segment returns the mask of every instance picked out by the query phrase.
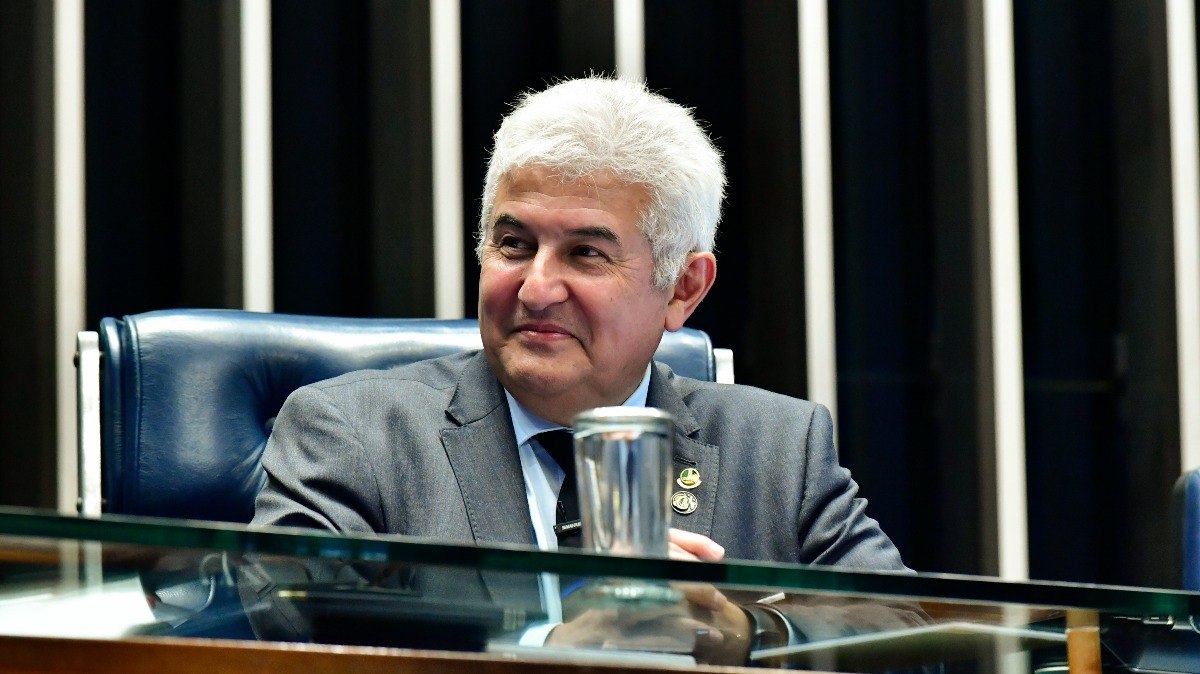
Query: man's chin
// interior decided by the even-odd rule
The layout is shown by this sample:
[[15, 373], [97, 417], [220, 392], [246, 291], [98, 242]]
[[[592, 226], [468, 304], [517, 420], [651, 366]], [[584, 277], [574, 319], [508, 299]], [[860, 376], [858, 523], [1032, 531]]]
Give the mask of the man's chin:
[[568, 376], [570, 373], [546, 372], [535, 369], [517, 368], [507, 369], [505, 376], [500, 377], [501, 381], [510, 392], [545, 398], [560, 396], [576, 389], [579, 382], [577, 376]]

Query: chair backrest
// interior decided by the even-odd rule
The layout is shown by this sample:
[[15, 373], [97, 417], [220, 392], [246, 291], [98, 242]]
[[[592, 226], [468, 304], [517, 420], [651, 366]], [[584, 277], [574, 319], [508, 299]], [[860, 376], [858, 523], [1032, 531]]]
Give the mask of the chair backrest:
[[1176, 540], [1179, 546], [1176, 555], [1176, 565], [1182, 589], [1193, 591], [1200, 591], [1200, 468], [1183, 474], [1177, 481], [1173, 491], [1174, 504], [1172, 520]]
[[[100, 480], [105, 512], [239, 522], [250, 521], [255, 497], [265, 480], [260, 460], [275, 418], [287, 396], [298, 387], [354, 370], [388, 368], [462, 351], [481, 348], [477, 322], [469, 320], [327, 318], [224, 310], [168, 310], [102, 320], [98, 337], [102, 368], [100, 391]], [[655, 357], [687, 377], [716, 381], [717, 365], [708, 335], [695, 329], [666, 334]]]

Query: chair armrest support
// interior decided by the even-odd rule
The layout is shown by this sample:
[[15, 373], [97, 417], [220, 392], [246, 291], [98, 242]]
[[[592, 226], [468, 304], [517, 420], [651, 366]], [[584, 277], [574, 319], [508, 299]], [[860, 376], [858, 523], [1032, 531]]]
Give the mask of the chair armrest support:
[[732, 384], [735, 383], [734, 374], [733, 351], [726, 348], [715, 348], [712, 350], [716, 368], [716, 375], [715, 379], [716, 383]]
[[77, 349], [75, 358], [77, 393], [78, 463], [78, 512], [85, 517], [99, 517], [102, 510], [100, 415], [100, 355], [98, 333], [93, 331], [80, 331], [77, 336]]

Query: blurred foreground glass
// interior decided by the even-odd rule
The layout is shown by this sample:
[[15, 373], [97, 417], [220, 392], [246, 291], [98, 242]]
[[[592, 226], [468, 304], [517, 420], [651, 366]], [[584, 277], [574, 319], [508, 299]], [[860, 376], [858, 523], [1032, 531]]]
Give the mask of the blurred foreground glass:
[[[439, 670], [434, 649], [489, 652], [477, 657], [483, 669], [518, 672], [533, 658], [575, 665], [620, 664], [629, 671], [674, 668], [691, 653], [698, 662], [713, 662], [685, 620], [710, 621], [683, 592], [674, 604], [612, 602], [584, 615], [574, 592], [562, 601], [564, 618], [578, 617], [584, 633], [614, 627], [589, 642], [565, 648], [527, 647], [520, 641], [549, 618], [541, 577], [548, 572], [599, 583], [644, 583], [691, 592], [709, 582], [735, 606], [766, 605], [785, 614], [803, 636], [797, 644], [751, 652], [753, 664], [825, 671], [892, 672], [944, 662], [953, 674], [996, 673], [998, 657], [1025, 660], [1016, 671], [1066, 672], [1069, 661], [1101, 662], [1102, 671], [1196, 672], [1200, 656], [1200, 592], [857, 570], [736, 560], [699, 564], [673, 562], [666, 559], [549, 552], [523, 546], [453, 543], [388, 535], [342, 535], [319, 530], [250, 529], [242, 525], [114, 516], [94, 519], [0, 507], [0, 670], [46, 671], [48, 662], [119, 662], [129, 671], [158, 671], [135, 663], [161, 663], [158, 646], [237, 664], [209, 667], [207, 671], [258, 671], [267, 652], [294, 664], [289, 671], [379, 670], [386, 658], [398, 672], [430, 661], [429, 671]], [[333, 649], [280, 647], [278, 640], [337, 644]], [[199, 637], [192, 646], [156, 641], [159, 637]], [[462, 659], [444, 659], [443, 669], [463, 669]], [[378, 645], [426, 651], [380, 651]], [[266, 642], [248, 647], [237, 645], [253, 638]], [[325, 659], [334, 655], [343, 666], [330, 665]]]
[[653, 408], [625, 407], [605, 407], [586, 411], [575, 417], [573, 424], [583, 547], [596, 552], [626, 556], [666, 557], [668, 552], [669, 500], [674, 420], [669, 413]]

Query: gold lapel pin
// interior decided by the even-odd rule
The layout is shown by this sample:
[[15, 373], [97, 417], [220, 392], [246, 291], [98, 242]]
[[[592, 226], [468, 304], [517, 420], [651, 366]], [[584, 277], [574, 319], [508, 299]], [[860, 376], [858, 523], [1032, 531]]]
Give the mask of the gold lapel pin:
[[696, 511], [699, 505], [697, 497], [691, 492], [685, 491], [678, 491], [672, 495], [671, 501], [672, 507], [678, 514], [687, 515]]
[[694, 468], [686, 468], [681, 471], [676, 482], [681, 487], [685, 489], [691, 489], [699, 486], [702, 482], [700, 472]]

